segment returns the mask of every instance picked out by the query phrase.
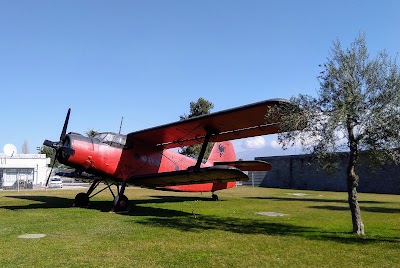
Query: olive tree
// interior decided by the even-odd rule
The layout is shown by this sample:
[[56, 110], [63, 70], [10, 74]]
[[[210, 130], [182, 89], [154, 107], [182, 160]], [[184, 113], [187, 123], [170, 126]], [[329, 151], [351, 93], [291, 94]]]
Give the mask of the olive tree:
[[[282, 109], [274, 108], [265, 116], [281, 116], [282, 120], [280, 124], [283, 131], [296, 127], [303, 130], [290, 132], [283, 132], [278, 135], [278, 140], [284, 148], [300, 143], [307, 152], [311, 153], [319, 160], [320, 166], [326, 169], [335, 167], [331, 160], [334, 152], [347, 152], [348, 157], [346, 172], [348, 191], [348, 201], [351, 213], [353, 227], [351, 232], [361, 235], [365, 234], [357, 196], [357, 187], [360, 181], [356, 169], [361, 157], [369, 157], [369, 163], [379, 164], [389, 161], [399, 164], [400, 157], [400, 72], [396, 62], [397, 58], [391, 59], [386, 51], [381, 51], [372, 59], [368, 53], [364, 34], [360, 34], [348, 48], [344, 49], [338, 40], [334, 42], [326, 62], [321, 66], [323, 70], [318, 77], [320, 84], [317, 97], [302, 95], [291, 98], [292, 103], [296, 105]], [[291, 110], [296, 106], [301, 108], [296, 111]], [[361, 151], [368, 151], [368, 154], [360, 154]]]

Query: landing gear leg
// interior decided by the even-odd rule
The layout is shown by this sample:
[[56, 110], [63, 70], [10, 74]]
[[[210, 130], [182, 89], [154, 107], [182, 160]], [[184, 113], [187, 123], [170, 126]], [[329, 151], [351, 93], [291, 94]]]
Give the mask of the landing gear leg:
[[83, 192], [77, 194], [75, 198], [74, 207], [87, 207], [89, 204], [89, 197], [90, 195], [98, 185], [100, 183], [101, 179], [95, 179], [88, 190], [87, 193], [83, 193]]
[[212, 194], [212, 200], [214, 201], [218, 201], [219, 200], [218, 195], [214, 194], [214, 191]]
[[[118, 183], [116, 184], [109, 184], [106, 179], [96, 178], [91, 185], [87, 192], [88, 193], [80, 193], [76, 195], [75, 200], [74, 207], [87, 207], [89, 204], [89, 199], [94, 196], [98, 194], [104, 190], [109, 189], [114, 198], [114, 206], [112, 211], [119, 212], [128, 211], [129, 206], [129, 202], [128, 198], [124, 194], [125, 189], [126, 185], [126, 182], [121, 182], [120, 187]], [[103, 180], [106, 185], [106, 187], [96, 193], [92, 195], [93, 192]], [[116, 185], [118, 194], [116, 196], [113, 192], [111, 188], [112, 185]]]
[[113, 211], [115, 212], [119, 212], [128, 211], [129, 204], [129, 200], [128, 199], [124, 194], [126, 183], [124, 180], [122, 183], [121, 181], [121, 187], [118, 192], [118, 194], [114, 199], [114, 206]]

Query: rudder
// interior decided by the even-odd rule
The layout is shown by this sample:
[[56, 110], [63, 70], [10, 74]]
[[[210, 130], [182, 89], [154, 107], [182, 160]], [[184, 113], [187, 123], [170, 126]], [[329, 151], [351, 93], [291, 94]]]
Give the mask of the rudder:
[[235, 151], [233, 145], [231, 141], [225, 141], [223, 142], [219, 142], [215, 143], [211, 151], [207, 161], [207, 164], [211, 165], [215, 162], [228, 161], [234, 161], [236, 160], [236, 156]]

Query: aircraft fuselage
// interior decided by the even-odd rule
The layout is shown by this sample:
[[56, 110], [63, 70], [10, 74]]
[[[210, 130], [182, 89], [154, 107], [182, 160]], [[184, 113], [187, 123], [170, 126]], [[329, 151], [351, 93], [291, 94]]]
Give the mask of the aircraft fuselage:
[[[99, 177], [108, 178], [117, 181], [125, 181], [141, 175], [183, 170], [195, 166], [196, 160], [192, 158], [185, 156], [173, 150], [165, 150], [149, 147], [139, 141], [134, 144], [127, 143], [125, 135], [108, 132], [106, 133], [101, 133], [92, 138], [75, 133], [70, 133], [67, 135], [63, 146], [73, 149], [75, 153], [72, 155], [60, 154], [58, 160], [64, 164]], [[218, 190], [230, 188], [235, 186], [235, 182], [225, 182], [223, 183], [210, 183], [187, 185], [171, 186], [161, 187], [165, 189], [177, 191], [202, 192], [213, 192]], [[210, 164], [201, 164], [201, 167], [210, 166]], [[231, 161], [236, 159], [227, 159]], [[233, 152], [233, 158], [235, 157]]]

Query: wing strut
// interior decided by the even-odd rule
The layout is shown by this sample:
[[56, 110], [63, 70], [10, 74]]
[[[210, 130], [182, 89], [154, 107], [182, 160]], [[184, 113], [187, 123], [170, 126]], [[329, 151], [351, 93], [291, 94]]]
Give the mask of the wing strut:
[[212, 133], [211, 131], [207, 131], [207, 133], [204, 139], [200, 153], [198, 157], [197, 162], [195, 166], [196, 169], [200, 168], [201, 162], [202, 164], [202, 158], [203, 160], [207, 147], [207, 146], [211, 137]]
[[217, 130], [206, 126], [204, 129], [206, 130], [206, 134], [204, 137], [204, 141], [199, 155], [195, 166], [195, 169], [199, 169], [203, 159], [209, 142], [212, 136], [217, 134], [221, 132]]

